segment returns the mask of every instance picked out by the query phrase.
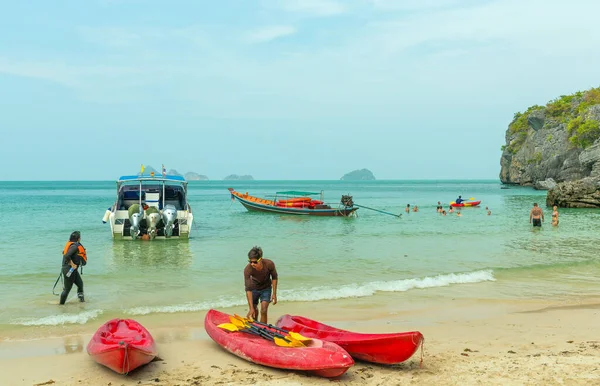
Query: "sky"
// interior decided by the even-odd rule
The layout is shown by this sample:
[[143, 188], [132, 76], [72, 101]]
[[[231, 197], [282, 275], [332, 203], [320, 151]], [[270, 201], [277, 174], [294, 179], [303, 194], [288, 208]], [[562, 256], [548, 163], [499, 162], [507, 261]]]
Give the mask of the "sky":
[[600, 52], [599, 1], [585, 0], [260, 0], [185, 1], [123, 0], [50, 1], [36, 0], [3, 3], [0, 22], [0, 180], [115, 180], [119, 175], [137, 173], [141, 163], [184, 172], [195, 171], [217, 181], [231, 174], [249, 174], [260, 180], [336, 180], [351, 170], [367, 168], [379, 179], [498, 179], [504, 134], [515, 112], [576, 91], [599, 86]]

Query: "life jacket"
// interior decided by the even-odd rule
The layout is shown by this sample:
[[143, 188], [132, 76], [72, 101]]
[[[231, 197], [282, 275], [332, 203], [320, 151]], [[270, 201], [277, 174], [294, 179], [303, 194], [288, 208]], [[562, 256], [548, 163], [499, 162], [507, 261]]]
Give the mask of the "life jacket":
[[[77, 254], [83, 259], [83, 263], [81, 264], [85, 265], [87, 262], [87, 257], [85, 248], [79, 243], [77, 243], [78, 245], [78, 250]], [[71, 241], [67, 242], [65, 247], [63, 251], [63, 255], [65, 255], [68, 251], [70, 247], [70, 246], [75, 243]]]

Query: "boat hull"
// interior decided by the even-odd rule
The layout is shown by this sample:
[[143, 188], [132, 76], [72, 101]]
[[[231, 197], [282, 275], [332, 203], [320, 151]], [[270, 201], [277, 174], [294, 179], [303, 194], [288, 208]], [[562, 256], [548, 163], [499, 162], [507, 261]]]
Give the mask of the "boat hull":
[[217, 327], [220, 323], [230, 323], [229, 314], [210, 309], [206, 315], [205, 320], [205, 329], [209, 336], [218, 344], [226, 350], [239, 357], [254, 363], [270, 367], [290, 370], [305, 371], [323, 377], [331, 378], [341, 376], [355, 363], [346, 351], [336, 344], [315, 339], [307, 343], [307, 347], [281, 347], [270, 341], [258, 336], [241, 332], [230, 332]]
[[121, 176], [117, 181], [117, 196], [115, 202], [106, 212], [102, 219], [103, 223], [109, 222], [113, 239], [131, 240], [136, 239], [142, 239], [142, 236], [148, 235], [148, 239], [186, 239], [190, 237], [194, 218], [190, 204], [187, 200], [188, 192], [187, 188], [188, 184], [184, 177], [175, 175], [167, 175], [159, 176], [139, 174], [135, 175]]
[[[132, 240], [130, 232], [130, 224], [127, 210], [115, 210], [109, 217], [110, 226], [113, 239]], [[166, 237], [163, 229], [159, 229], [159, 232], [155, 239], [189, 239], [193, 223], [194, 217], [191, 211], [184, 210], [177, 212], [177, 233], [169, 237]]]
[[346, 207], [323, 209], [300, 207], [277, 206], [275, 202], [240, 193], [230, 188], [231, 195], [240, 202], [247, 210], [252, 211], [271, 213], [289, 215], [318, 216], [333, 217], [347, 217], [352, 215], [352, 214], [359, 209], [355, 207]]
[[102, 325], [96, 332], [88, 344], [87, 349], [88, 354], [98, 363], [107, 367], [120, 374], [126, 374], [135, 369], [150, 362], [155, 358], [157, 354], [155, 342], [151, 335], [142, 325], [135, 321], [130, 319], [113, 319]]
[[481, 201], [480, 200], [478, 201], [473, 201], [463, 202], [459, 204], [454, 203], [456, 202], [452, 202], [451, 201], [450, 206], [455, 207], [474, 207], [480, 205]]
[[422, 334], [417, 331], [397, 333], [372, 334], [358, 333], [340, 329], [300, 316], [284, 315], [277, 321], [276, 325], [281, 328], [299, 333], [307, 337], [319, 339], [335, 343], [346, 350], [353, 358], [364, 361], [383, 364], [395, 364], [408, 360], [418, 349], [422, 344], [424, 339]]

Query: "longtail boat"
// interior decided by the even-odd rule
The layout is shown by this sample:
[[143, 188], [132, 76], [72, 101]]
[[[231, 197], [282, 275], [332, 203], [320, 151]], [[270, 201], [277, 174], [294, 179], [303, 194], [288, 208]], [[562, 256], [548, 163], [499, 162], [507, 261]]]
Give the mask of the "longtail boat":
[[[283, 214], [322, 216], [339, 216], [346, 217], [351, 215], [359, 208], [353, 204], [352, 196], [347, 195], [343, 195], [338, 206], [334, 207], [323, 202], [323, 192], [319, 193], [294, 191], [276, 192], [274, 199], [266, 199], [235, 191], [233, 188], [229, 188], [232, 200], [238, 200], [247, 210]], [[316, 195], [321, 195], [319, 200], [310, 197]]]

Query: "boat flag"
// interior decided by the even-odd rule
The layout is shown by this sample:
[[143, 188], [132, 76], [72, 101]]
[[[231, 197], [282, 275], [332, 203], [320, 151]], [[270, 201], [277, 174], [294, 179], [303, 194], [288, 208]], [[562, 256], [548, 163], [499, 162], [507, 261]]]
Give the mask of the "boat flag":
[[141, 174], [143, 175], [145, 169], [144, 164], [141, 164]]
[[166, 177], [166, 170], [164, 164], [162, 164], [162, 173], [163, 177]]

